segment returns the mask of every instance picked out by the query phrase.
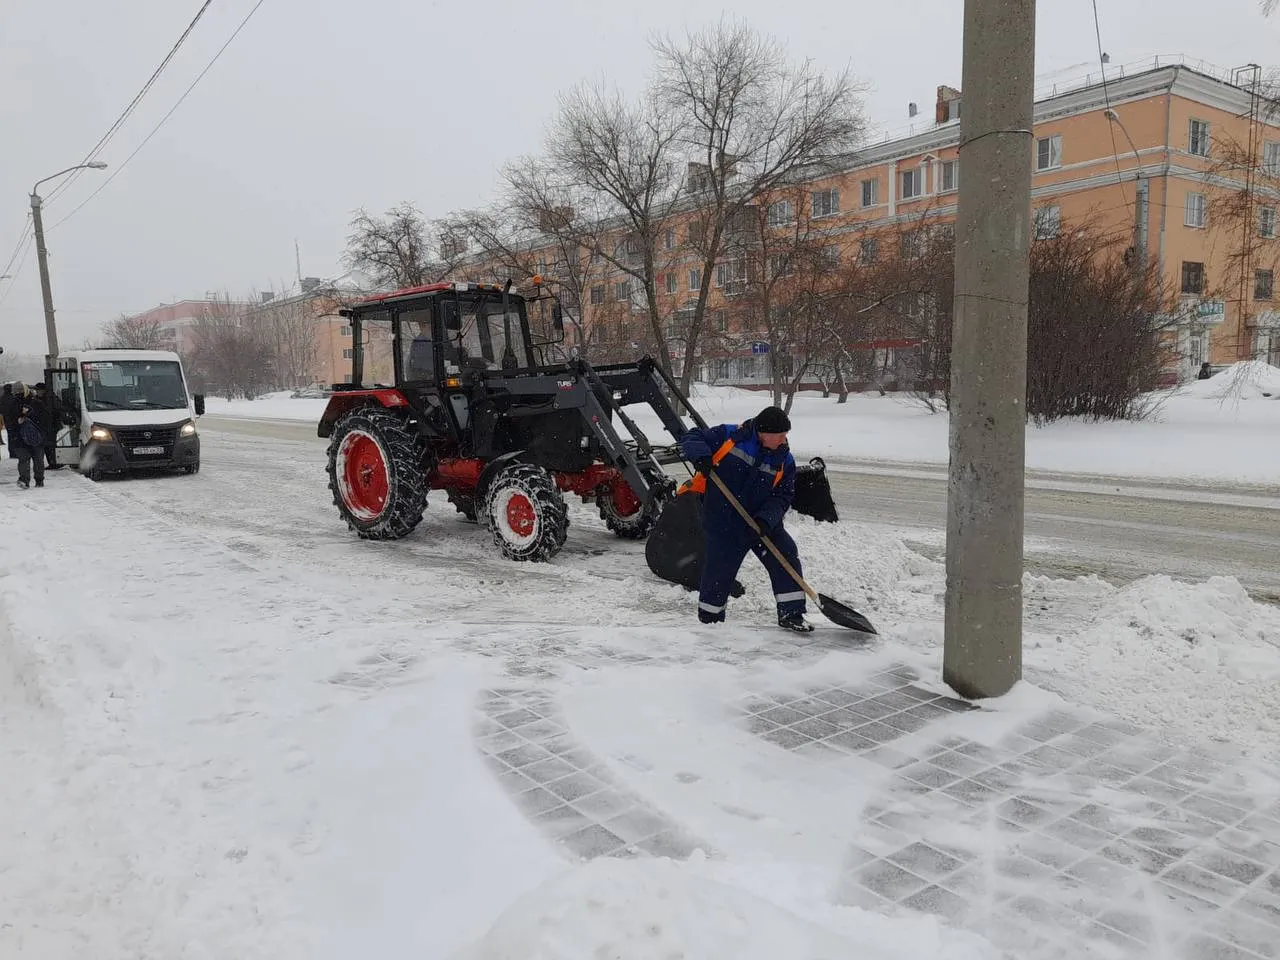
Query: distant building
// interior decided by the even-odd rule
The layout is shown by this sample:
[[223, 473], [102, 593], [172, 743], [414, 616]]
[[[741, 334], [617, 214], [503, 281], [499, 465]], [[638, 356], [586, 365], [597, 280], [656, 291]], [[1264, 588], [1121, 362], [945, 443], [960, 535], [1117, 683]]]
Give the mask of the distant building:
[[140, 313], [123, 317], [126, 322], [144, 324], [156, 322], [164, 343], [163, 349], [169, 349], [184, 354], [189, 353], [193, 345], [194, 328], [200, 320], [215, 317], [234, 316], [252, 305], [246, 302], [220, 300], [209, 294], [205, 300], [184, 299], [173, 303], [164, 303]]
[[[1165, 371], [1168, 379], [1190, 378], [1206, 360], [1219, 365], [1258, 356], [1280, 365], [1280, 290], [1272, 273], [1280, 259], [1280, 126], [1263, 95], [1260, 71], [1254, 65], [1226, 71], [1181, 58], [1154, 58], [1132, 68], [1113, 64], [1072, 81], [1037, 85], [1031, 175], [1035, 237], [1052, 238], [1064, 223], [1090, 221], [1108, 232], [1138, 236], [1136, 183], [1140, 177], [1147, 190], [1146, 216], [1141, 218], [1148, 256], [1177, 298], [1170, 324], [1177, 361]], [[955, 221], [960, 176], [982, 176], [982, 171], [961, 170], [958, 156], [963, 91], [939, 85], [934, 110], [902, 132], [874, 139], [850, 155], [837, 171], [803, 183], [802, 212], [786, 196], [766, 197], [769, 229], [785, 233], [800, 213], [828, 243], [832, 259], [870, 263], [889, 254], [889, 232], [926, 216], [942, 231]], [[766, 386], [772, 364], [799, 358], [775, 355], [733, 316], [750, 274], [741, 246], [718, 262], [707, 306], [707, 332], [694, 359], [700, 379], [748, 387]], [[584, 283], [581, 310], [593, 350], [613, 353], [652, 349], [645, 299], [635, 279], [602, 263]], [[655, 281], [675, 366], [683, 367], [681, 335], [702, 281], [703, 258], [693, 237], [699, 167], [691, 163], [686, 187], [694, 196], [666, 225], [660, 251], [666, 265]], [[875, 342], [844, 344], [847, 351], [873, 354], [875, 368], [911, 370], [920, 341], [900, 336]], [[1215, 199], [1246, 190], [1252, 193], [1243, 227], [1215, 220]], [[1245, 145], [1257, 177], [1218, 167], [1229, 146]], [[555, 261], [557, 247], [549, 237], [533, 237], [526, 248], [530, 264]], [[629, 241], [621, 224], [616, 235], [615, 254]]]

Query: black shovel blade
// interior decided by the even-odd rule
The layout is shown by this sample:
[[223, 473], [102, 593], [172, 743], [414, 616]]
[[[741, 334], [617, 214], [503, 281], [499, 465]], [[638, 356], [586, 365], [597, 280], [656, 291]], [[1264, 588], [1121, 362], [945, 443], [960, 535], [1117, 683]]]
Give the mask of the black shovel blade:
[[857, 631], [873, 635], [878, 635], [877, 630], [865, 616], [850, 607], [823, 594], [818, 594], [818, 603], [820, 611], [830, 620], [838, 625]]

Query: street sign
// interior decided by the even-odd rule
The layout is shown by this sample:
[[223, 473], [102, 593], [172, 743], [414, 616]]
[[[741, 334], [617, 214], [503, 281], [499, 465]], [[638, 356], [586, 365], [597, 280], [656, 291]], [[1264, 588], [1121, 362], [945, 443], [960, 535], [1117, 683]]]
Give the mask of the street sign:
[[1195, 309], [1196, 319], [1201, 322], [1222, 322], [1225, 318], [1225, 302], [1221, 300], [1210, 300], [1197, 303]]
[[770, 347], [768, 343], [760, 341], [751, 342], [751, 353], [754, 355], [761, 355], [769, 353]]

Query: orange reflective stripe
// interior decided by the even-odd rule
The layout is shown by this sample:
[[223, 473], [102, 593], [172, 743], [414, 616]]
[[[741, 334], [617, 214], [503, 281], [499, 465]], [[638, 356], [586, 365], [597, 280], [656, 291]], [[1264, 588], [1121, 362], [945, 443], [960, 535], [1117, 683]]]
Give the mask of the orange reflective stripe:
[[718, 465], [730, 452], [735, 446], [733, 439], [728, 439], [721, 445], [711, 458], [714, 465]]
[[784, 468], [780, 467], [775, 474], [773, 485], [776, 488], [781, 482], [783, 478], [784, 472]]

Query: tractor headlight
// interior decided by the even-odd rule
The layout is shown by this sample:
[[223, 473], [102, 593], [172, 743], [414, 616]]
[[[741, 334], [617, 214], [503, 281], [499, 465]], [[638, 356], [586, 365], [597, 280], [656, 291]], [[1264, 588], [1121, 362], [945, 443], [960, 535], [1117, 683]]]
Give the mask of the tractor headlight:
[[195, 423], [192, 421], [186, 421], [180, 429], [180, 435], [184, 437], [188, 437], [196, 435], [197, 431]]
[[112, 437], [111, 431], [107, 428], [100, 425], [94, 424], [90, 429], [89, 435], [92, 440], [103, 441], [110, 441]]

